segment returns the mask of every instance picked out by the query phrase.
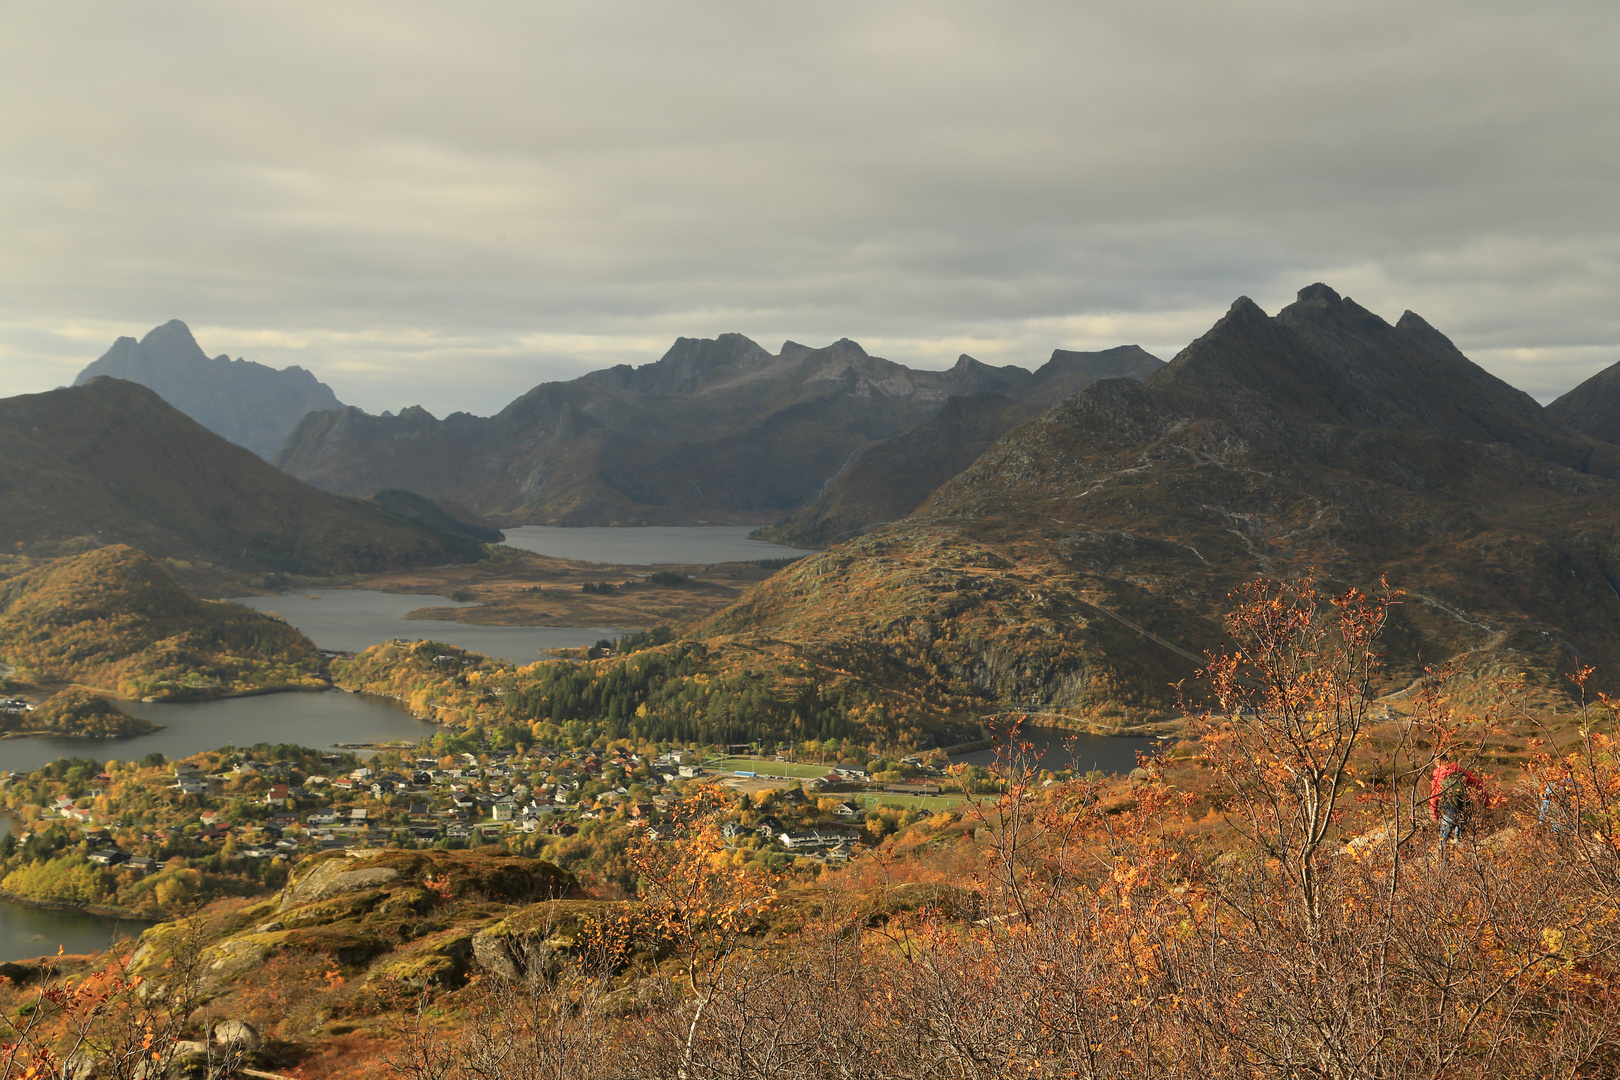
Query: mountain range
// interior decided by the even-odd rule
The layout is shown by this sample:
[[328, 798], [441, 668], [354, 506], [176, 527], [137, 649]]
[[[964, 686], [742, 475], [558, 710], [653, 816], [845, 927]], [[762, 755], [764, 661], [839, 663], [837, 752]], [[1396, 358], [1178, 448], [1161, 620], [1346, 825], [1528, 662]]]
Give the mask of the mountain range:
[[1560, 675], [1578, 661], [1620, 666], [1620, 448], [1566, 427], [1529, 397], [1476, 366], [1424, 320], [1408, 311], [1393, 325], [1318, 283], [1273, 318], [1242, 297], [1214, 327], [1147, 380], [1101, 379], [1003, 436], [909, 516], [793, 565], [696, 630], [712, 647], [783, 648], [834, 657], [837, 668], [915, 696], [931, 686], [981, 705], [1064, 708], [1109, 724], [1170, 715], [1178, 684], [1224, 639], [1221, 617], [1233, 587], [1257, 576], [1292, 576], [1312, 570], [1325, 588], [1377, 588], [1382, 574], [1409, 593], [1388, 628], [1389, 693], [1409, 688], [1428, 665], [1452, 661], [1471, 676], [1527, 672], [1537, 692], [1559, 693]]
[[116, 543], [129, 545], [159, 558], [194, 582], [222, 575], [238, 580], [283, 574], [325, 576], [476, 560], [485, 550], [479, 542], [394, 515], [374, 504], [317, 491], [202, 426], [144, 386], [103, 376], [80, 386], [0, 400], [0, 554], [51, 558]]
[[291, 431], [308, 412], [343, 408], [331, 389], [302, 367], [294, 366], [279, 370], [258, 363], [221, 355], [210, 359], [200, 348], [186, 324], [175, 319], [148, 332], [141, 340], [120, 336], [104, 355], [84, 368], [75, 379], [76, 387], [102, 375], [146, 385], [171, 404], [212, 431], [269, 459], [279, 451]]
[[947, 480], [967, 467], [1003, 434], [1039, 414], [1087, 384], [1109, 376], [1145, 379], [1165, 363], [1136, 346], [1122, 346], [1099, 352], [1054, 351], [1048, 363], [1024, 379], [1011, 378], [1000, 392], [982, 392], [949, 398], [933, 416], [907, 431], [864, 447], [812, 502], [794, 512], [787, 520], [759, 531], [758, 538], [801, 548], [818, 548], [841, 542], [879, 524], [904, 518]]
[[819, 350], [787, 341], [775, 355], [740, 334], [727, 334], [715, 339], [679, 339], [659, 361], [639, 367], [620, 366], [536, 387], [489, 419], [458, 413], [439, 420], [417, 406], [382, 418], [351, 408], [307, 415], [275, 460], [278, 466], [320, 488], [365, 497], [384, 489], [405, 489], [439, 500], [452, 500], [505, 522], [561, 525], [756, 522], [783, 517], [809, 501], [865, 447], [913, 428], [936, 414], [951, 397], [999, 393], [1014, 401], [1056, 399], [1094, 376], [1085, 362], [1072, 363], [1064, 353], [1035, 373], [1014, 366], [991, 367], [964, 355], [947, 371], [915, 370], [869, 354], [847, 338]]

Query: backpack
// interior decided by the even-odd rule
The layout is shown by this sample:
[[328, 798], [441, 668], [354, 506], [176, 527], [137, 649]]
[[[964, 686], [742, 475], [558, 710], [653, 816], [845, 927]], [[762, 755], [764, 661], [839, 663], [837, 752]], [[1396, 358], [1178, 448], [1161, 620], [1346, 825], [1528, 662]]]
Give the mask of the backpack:
[[1459, 771], [1447, 777], [1444, 781], [1438, 803], [1439, 810], [1442, 814], [1459, 819], [1466, 815], [1469, 807], [1466, 773]]

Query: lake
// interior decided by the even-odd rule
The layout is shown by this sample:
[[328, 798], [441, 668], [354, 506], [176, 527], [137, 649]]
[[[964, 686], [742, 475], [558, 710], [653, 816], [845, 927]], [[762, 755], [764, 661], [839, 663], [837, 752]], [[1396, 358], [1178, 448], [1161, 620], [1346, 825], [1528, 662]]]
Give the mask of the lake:
[[546, 650], [575, 647], [617, 637], [625, 631], [602, 627], [514, 626], [483, 626], [443, 620], [404, 619], [406, 613], [424, 607], [459, 608], [477, 606], [434, 595], [388, 593], [372, 590], [338, 589], [306, 593], [234, 598], [234, 602], [280, 616], [311, 639], [318, 648], [353, 653], [390, 639], [433, 640], [518, 663], [528, 663], [542, 658]]
[[[68, 953], [91, 953], [105, 948], [115, 939], [136, 937], [151, 923], [145, 922], [108, 919], [79, 912], [39, 909], [0, 901], [0, 961], [18, 961], [56, 953], [59, 947]], [[0, 837], [11, 831], [11, 822], [0, 815]]]
[[125, 712], [165, 725], [164, 731], [122, 738], [25, 738], [0, 740], [0, 769], [28, 772], [61, 757], [131, 760], [156, 751], [174, 759], [228, 745], [246, 746], [261, 742], [294, 744], [323, 749], [335, 742], [377, 742], [402, 739], [414, 742], [438, 730], [435, 725], [416, 718], [396, 702], [338, 691], [285, 693], [180, 704], [131, 701], [118, 703]]
[[523, 526], [504, 530], [508, 546], [560, 558], [621, 565], [698, 564], [794, 557], [813, 553], [809, 551], [747, 539], [757, 526], [728, 526], [553, 527]]
[[[1062, 729], [1030, 726], [1020, 730], [1020, 739], [1031, 744], [1038, 768], [1057, 770], [1072, 768], [1082, 771], [1100, 770], [1112, 774], [1125, 774], [1138, 766], [1137, 753], [1154, 753], [1163, 743], [1153, 738], [1129, 736], [1105, 736], [1071, 732]], [[952, 760], [986, 767], [996, 761], [996, 746], [952, 756]]]

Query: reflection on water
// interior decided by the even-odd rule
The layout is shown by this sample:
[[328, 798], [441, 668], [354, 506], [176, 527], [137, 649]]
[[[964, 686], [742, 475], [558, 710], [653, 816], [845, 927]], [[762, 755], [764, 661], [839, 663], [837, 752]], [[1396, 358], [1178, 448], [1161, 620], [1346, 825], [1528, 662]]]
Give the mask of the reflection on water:
[[[1062, 729], [1030, 726], [1020, 729], [1019, 740], [1030, 744], [1036, 767], [1051, 770], [1073, 769], [1083, 772], [1097, 770], [1112, 774], [1123, 774], [1138, 766], [1138, 753], [1152, 754], [1161, 744], [1157, 739], [1146, 737], [1115, 737], [1069, 732]], [[1005, 747], [1007, 741], [1001, 737], [993, 747], [953, 756], [952, 760], [986, 767], [995, 763], [998, 748]]]
[[524, 526], [505, 530], [507, 545], [554, 557], [620, 565], [699, 564], [781, 558], [811, 554], [804, 550], [752, 540], [747, 537], [757, 526], [697, 526], [587, 527], [575, 528]]
[[391, 639], [432, 640], [519, 663], [528, 663], [542, 658], [546, 650], [593, 644], [600, 639], [616, 637], [621, 631], [597, 627], [516, 626], [481, 626], [442, 620], [404, 619], [406, 613], [423, 607], [468, 607], [477, 605], [457, 602], [444, 596], [388, 593], [370, 590], [335, 589], [308, 594], [235, 598], [237, 603], [279, 615], [311, 639], [319, 649], [355, 652]]
[[[59, 948], [69, 954], [94, 952], [105, 948], [115, 939], [136, 937], [150, 922], [107, 919], [78, 912], [37, 909], [0, 901], [0, 962], [15, 961], [56, 954]], [[11, 830], [10, 821], [0, 816], [0, 837]]]
[[131, 714], [165, 725], [162, 731], [135, 737], [104, 739], [70, 738], [27, 738], [0, 741], [0, 768], [27, 772], [61, 757], [132, 760], [156, 751], [174, 759], [228, 745], [246, 746], [261, 742], [284, 743], [323, 748], [335, 742], [375, 742], [403, 739], [414, 742], [436, 731], [435, 725], [417, 719], [396, 702], [336, 691], [284, 693], [186, 704], [120, 702], [120, 707]]

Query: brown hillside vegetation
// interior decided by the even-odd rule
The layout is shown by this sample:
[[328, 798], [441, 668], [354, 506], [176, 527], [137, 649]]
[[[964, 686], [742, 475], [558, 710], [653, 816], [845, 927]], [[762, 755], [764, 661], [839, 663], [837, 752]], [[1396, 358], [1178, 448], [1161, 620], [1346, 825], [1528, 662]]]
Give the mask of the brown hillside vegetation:
[[484, 550], [477, 541], [436, 531], [392, 515], [377, 506], [316, 491], [201, 426], [142, 385], [100, 377], [85, 385], [0, 400], [0, 553], [52, 557], [112, 543], [130, 544], [162, 560], [189, 580], [225, 588], [275, 575], [332, 576], [478, 559]]
[[[1382, 724], [1364, 687], [1379, 677], [1381, 636], [1407, 599], [1398, 593], [1320, 595], [1308, 581], [1244, 587], [1223, 627], [1231, 644], [1201, 675], [1213, 707], [1186, 716], [1195, 740], [1125, 782], [1083, 776], [1049, 783], [1014, 750], [1001, 761], [1002, 795], [962, 822], [945, 815], [809, 885], [732, 863], [717, 823], [728, 797], [711, 790], [679, 801], [660, 836], [642, 834], [629, 850], [639, 888], [630, 900], [583, 896], [548, 864], [498, 854], [392, 851], [306, 860], [276, 899], [229, 903], [147, 932], [131, 955], [42, 976], [29, 967], [0, 996], [17, 1045], [6, 1080], [83, 1039], [87, 1054], [140, 1042], [166, 1060], [220, 1020], [251, 1026], [254, 1063], [329, 1077], [509, 1080], [669, 1078], [1247, 1078], [1610, 1077], [1620, 1070], [1620, 704], [1600, 697], [1578, 713], [1572, 740], [1542, 749], [1517, 776], [1487, 769], [1477, 749], [1528, 718], [1510, 687], [1494, 712], [1458, 711], [1434, 683], [1402, 724]], [[1486, 775], [1461, 840], [1437, 844], [1428, 783], [1443, 753]]]
[[1475, 676], [1527, 672], [1547, 695], [1564, 695], [1558, 676], [1577, 655], [1604, 666], [1620, 660], [1620, 449], [1563, 428], [1529, 398], [1477, 368], [1419, 317], [1408, 313], [1394, 327], [1319, 284], [1273, 319], [1246, 299], [1145, 384], [1119, 378], [1094, 383], [1000, 441], [908, 518], [794, 565], [697, 630], [714, 647], [786, 641], [891, 661], [880, 677], [927, 687], [938, 669], [958, 673], [983, 707], [1036, 705], [1105, 723], [1170, 712], [1178, 683], [1223, 641], [1220, 613], [1233, 587], [1257, 575], [1293, 576], [1315, 566], [1321, 581], [1373, 587], [1383, 572], [1410, 594], [1385, 635], [1391, 658], [1378, 689], [1389, 694], [1410, 686], [1427, 665], [1454, 659]]
[[200, 600], [189, 594], [151, 556], [121, 545], [114, 545], [54, 561], [0, 582], [0, 658], [37, 683], [81, 682], [134, 697], [193, 698], [269, 690], [325, 686], [317, 676], [318, 662], [312, 643], [285, 622], [236, 604]]

